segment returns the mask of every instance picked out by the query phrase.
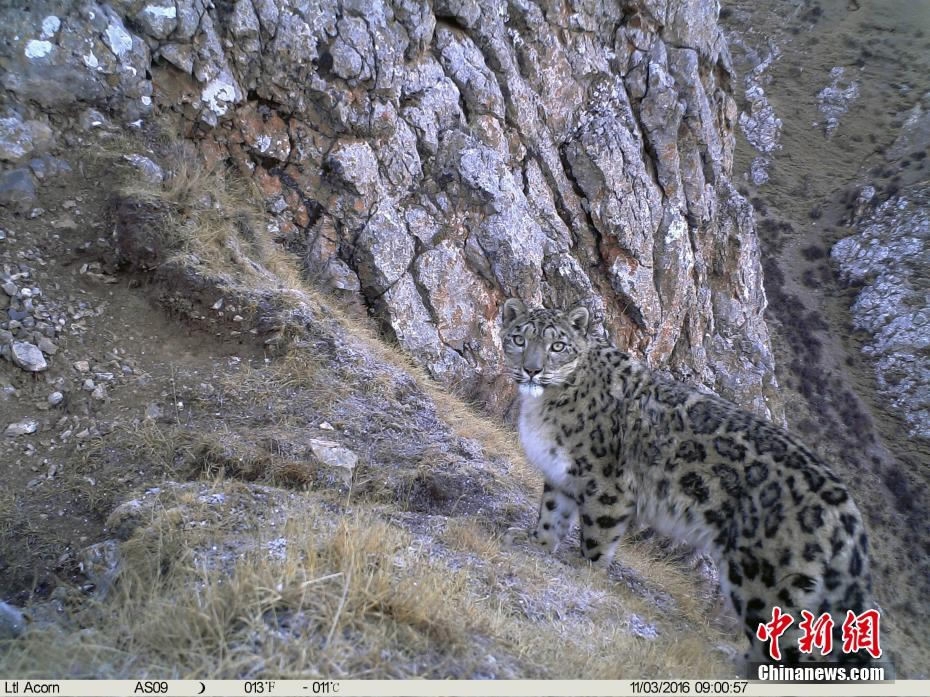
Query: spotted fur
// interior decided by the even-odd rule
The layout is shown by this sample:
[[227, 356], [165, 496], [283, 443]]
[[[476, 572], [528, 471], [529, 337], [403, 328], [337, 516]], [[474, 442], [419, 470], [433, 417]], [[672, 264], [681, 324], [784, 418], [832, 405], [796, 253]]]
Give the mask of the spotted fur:
[[520, 438], [529, 460], [543, 472], [545, 482], [538, 523], [530, 537], [551, 552], [579, 516], [582, 554], [591, 562], [609, 563], [618, 542], [633, 519], [709, 553], [718, 565], [722, 592], [740, 618], [752, 648], [747, 660], [768, 661], [767, 646], [754, 637], [759, 624], [770, 621], [773, 605], [795, 616], [796, 622], [780, 641], [785, 662], [812, 659], [796, 651], [801, 610], [831, 613], [835, 623], [833, 660], [863, 660], [840, 653], [841, 627], [848, 609], [858, 614], [872, 606], [867, 538], [860, 513], [840, 479], [794, 436], [726, 401], [656, 375], [605, 340], [588, 335], [588, 312], [583, 306], [568, 312], [544, 309], [528, 310], [520, 300], [510, 299], [503, 308], [501, 337], [507, 366], [521, 393]]

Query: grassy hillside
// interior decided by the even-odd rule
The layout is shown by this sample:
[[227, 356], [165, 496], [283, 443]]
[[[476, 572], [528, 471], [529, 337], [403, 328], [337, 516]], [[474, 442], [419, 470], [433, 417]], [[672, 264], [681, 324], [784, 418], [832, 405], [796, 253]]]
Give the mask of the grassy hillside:
[[[527, 546], [502, 544], [507, 528], [532, 524], [541, 481], [524, 462], [512, 434], [425, 377], [397, 349], [378, 340], [367, 321], [301, 280], [301, 261], [286, 255], [270, 236], [257, 197], [225, 170], [200, 164], [195, 152], [154, 139], [96, 145], [80, 158], [82, 170], [43, 190], [45, 217], [1, 221], [18, 232], [4, 251], [38, 250], [37, 273], [49, 303], [83, 301], [94, 311], [72, 322], [46, 377], [10, 374], [15, 399], [0, 404], [7, 422], [58, 384], [71, 385], [63, 416], [40, 414], [41, 427], [31, 450], [7, 441], [9, 487], [0, 499], [0, 564], [9, 599], [25, 604], [28, 628], [21, 638], [0, 645], [1, 673], [27, 677], [315, 677], [597, 678], [731, 676], [742, 639], [719, 608], [713, 575], [702, 561], [646, 540], [624, 544], [608, 574], [587, 566], [573, 542], [551, 557]], [[90, 356], [91, 373], [108, 358], [130, 368], [114, 378], [104, 399], [94, 399], [81, 389], [79, 361]], [[120, 156], [132, 150], [162, 164], [165, 181], [147, 181]], [[63, 238], [53, 223], [66, 214], [74, 224]], [[61, 429], [86, 429], [81, 439]]]

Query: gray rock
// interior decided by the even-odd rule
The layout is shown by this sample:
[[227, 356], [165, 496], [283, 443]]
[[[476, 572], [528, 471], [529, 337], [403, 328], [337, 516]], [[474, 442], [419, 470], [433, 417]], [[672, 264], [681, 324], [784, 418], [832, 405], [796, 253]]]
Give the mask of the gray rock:
[[357, 465], [358, 461], [357, 455], [349, 449], [337, 442], [318, 439], [309, 439], [308, 444], [313, 454], [322, 462], [330, 466], [343, 468], [351, 470]]
[[493, 324], [479, 308], [491, 305], [490, 298], [479, 278], [468, 267], [466, 259], [461, 249], [451, 241], [446, 240], [419, 256], [415, 266], [417, 284], [426, 290], [441, 342], [461, 353], [472, 338], [493, 330]]
[[337, 258], [333, 258], [328, 261], [325, 272], [329, 286], [335, 289], [356, 292], [361, 291], [361, 286], [358, 275], [344, 262]]
[[5, 640], [14, 639], [23, 633], [26, 624], [24, 615], [19, 609], [5, 602], [0, 601], [0, 641]]
[[851, 103], [859, 96], [858, 81], [847, 79], [845, 74], [847, 70], [843, 67], [835, 67], [830, 71], [831, 83], [817, 94], [818, 106], [825, 118], [823, 129], [826, 136], [831, 137], [839, 126], [841, 116], [847, 112]]
[[0, 173], [0, 205], [12, 207], [21, 212], [27, 211], [37, 200], [37, 194], [33, 178], [29, 169], [19, 168]]
[[[762, 311], [765, 302], [751, 210], [730, 182], [737, 112], [728, 49], [717, 25], [718, 3], [712, 0], [556, 4], [468, 2], [413, 0], [320, 0], [237, 0], [218, 4], [196, 0], [123, 0], [86, 11], [80, 3], [62, 6], [59, 30], [39, 33], [45, 12], [15, 12], [0, 30], [1, 83], [24, 124], [27, 102], [74, 114], [80, 128], [113, 131], [151, 111], [152, 101], [179, 94], [180, 103], [159, 104], [164, 111], [183, 115], [182, 130], [196, 131], [204, 152], [233, 155], [261, 186], [279, 231], [342, 296], [377, 313], [385, 329], [435, 377], [471, 387], [503, 409], [511, 393], [492, 385], [501, 360], [492, 325], [506, 295], [557, 306], [582, 301], [636, 354], [712, 386], [753, 407], [779, 409]], [[172, 255], [153, 234], [166, 212], [136, 202], [118, 215], [119, 258], [139, 267], [157, 267]], [[766, 101], [760, 72], [742, 127], [759, 148], [777, 148], [779, 123]], [[164, 79], [166, 88], [153, 96], [151, 75]], [[752, 175], [761, 182], [766, 170], [761, 161]], [[177, 69], [151, 63], [153, 53]], [[35, 42], [29, 56], [19, 35]]]
[[308, 446], [314, 457], [322, 464], [333, 470], [337, 477], [346, 481], [350, 481], [358, 462], [358, 456], [351, 450], [334, 441], [318, 439], [308, 439]]
[[436, 32], [436, 45], [443, 68], [456, 85], [463, 97], [469, 113], [480, 114], [490, 114], [500, 119], [504, 118], [504, 100], [498, 82], [493, 73], [485, 64], [485, 60], [478, 48], [468, 36], [443, 27]]
[[[872, 337], [861, 350], [873, 360], [879, 390], [907, 425], [910, 436], [930, 440], [930, 276], [926, 273], [930, 266], [930, 189], [924, 184], [916, 184], [881, 204], [858, 221], [857, 233], [834, 244], [831, 254], [843, 277], [862, 286], [851, 308], [854, 326], [869, 333]], [[859, 195], [867, 204], [875, 193], [866, 191]]]
[[48, 337], [42, 336], [38, 341], [38, 347], [43, 353], [48, 355], [52, 355], [56, 354], [58, 350], [58, 346], [52, 341]]
[[86, 109], [79, 114], [78, 123], [83, 130], [88, 131], [98, 128], [105, 128], [109, 126], [109, 121], [102, 113], [95, 109]]
[[[72, 172], [72, 167], [66, 160], [55, 157], [47, 156], [43, 158], [46, 168], [47, 176], [56, 176], [62, 174], [67, 174]], [[34, 160], [29, 163], [32, 167]]]
[[752, 84], [745, 90], [745, 97], [749, 104], [748, 110], [741, 112], [739, 118], [739, 123], [747, 139], [754, 148], [762, 153], [769, 154], [776, 150], [779, 146], [782, 122], [777, 116], [773, 107], [766, 97], [763, 87], [759, 84]]
[[26, 419], [22, 421], [11, 423], [6, 427], [4, 434], [8, 437], [19, 437], [19, 436], [32, 434], [36, 432], [38, 428], [38, 422], [33, 419]]
[[94, 4], [92, 10], [80, 5], [62, 7], [58, 18], [64, 28], [56, 33], [54, 42], [44, 39], [32, 39], [26, 42], [12, 40], [16, 36], [34, 36], [35, 27], [43, 23], [42, 14], [32, 10], [10, 15], [0, 31], [3, 35], [3, 44], [10, 47], [0, 79], [4, 88], [22, 102], [34, 102], [49, 111], [78, 104], [109, 108], [129, 122], [151, 111], [150, 53], [144, 41], [127, 30], [122, 18], [112, 8]]
[[26, 158], [33, 150], [32, 134], [29, 128], [20, 116], [14, 112], [7, 111], [0, 119], [0, 160], [11, 162], [18, 162]]
[[13, 341], [11, 348], [11, 354], [13, 362], [22, 369], [29, 372], [40, 372], [46, 370], [48, 366], [41, 350], [35, 345], [29, 342], [17, 341]]
[[193, 72], [195, 56], [193, 48], [188, 45], [172, 43], [167, 43], [160, 46], [157, 54], [187, 75]]
[[367, 196], [373, 194], [376, 190], [379, 179], [377, 159], [371, 146], [364, 142], [338, 144], [332, 148], [325, 163], [331, 173], [358, 195]]
[[356, 261], [360, 280], [367, 287], [379, 294], [386, 290], [404, 274], [412, 261], [415, 249], [413, 241], [406, 231], [395, 205], [388, 203], [379, 209], [369, 220], [356, 241]]
[[163, 170], [154, 162], [150, 158], [137, 154], [123, 155], [123, 160], [129, 163], [142, 177], [145, 181], [156, 184], [162, 182], [165, 176]]
[[51, 407], [55, 407], [61, 404], [64, 400], [64, 396], [62, 392], [58, 391], [54, 391], [47, 396], [47, 402]]
[[153, 0], [136, 13], [135, 20], [145, 34], [156, 39], [166, 39], [177, 27], [178, 23], [176, 6], [174, 0]]

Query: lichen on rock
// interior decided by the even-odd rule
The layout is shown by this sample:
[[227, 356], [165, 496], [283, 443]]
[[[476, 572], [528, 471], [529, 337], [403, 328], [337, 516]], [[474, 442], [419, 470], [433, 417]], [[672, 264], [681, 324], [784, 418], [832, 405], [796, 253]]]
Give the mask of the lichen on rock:
[[879, 391], [888, 396], [894, 411], [906, 422], [910, 436], [930, 440], [930, 310], [930, 277], [927, 272], [930, 266], [930, 190], [924, 185], [918, 184], [907, 188], [856, 219], [857, 232], [834, 244], [831, 255], [847, 282], [860, 286], [851, 310], [854, 326], [870, 335], [862, 350], [873, 362]]
[[[195, 136], [205, 158], [233, 162], [264, 192], [279, 240], [303, 255], [309, 273], [376, 314], [384, 330], [435, 376], [503, 410], [511, 393], [499, 390], [500, 355], [491, 328], [502, 300], [511, 294], [552, 305], [586, 302], [600, 324], [634, 353], [781, 419], [763, 313], [765, 299], [751, 209], [731, 184], [736, 113], [729, 56], [713, 0], [678, 2], [635, 0], [620, 6], [469, 2], [324, 0], [308, 8], [295, 0], [244, 0], [216, 5], [198, 0], [124, 0], [110, 5], [74, 4], [55, 14], [61, 28], [53, 32], [46, 13], [22, 11], [0, 30], [9, 48], [2, 84], [20, 102], [33, 101], [52, 114], [100, 113], [94, 123], [129, 122], [168, 110], [180, 116], [178, 128]], [[26, 137], [4, 147], [5, 159], [17, 161], [29, 147]], [[42, 56], [27, 56], [29, 41], [49, 43]]]

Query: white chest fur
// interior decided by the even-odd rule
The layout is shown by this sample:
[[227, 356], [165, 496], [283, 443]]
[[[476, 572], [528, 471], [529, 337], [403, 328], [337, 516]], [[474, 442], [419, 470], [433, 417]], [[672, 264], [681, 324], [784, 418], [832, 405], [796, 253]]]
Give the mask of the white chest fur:
[[522, 446], [529, 461], [542, 472], [548, 481], [556, 486], [564, 483], [568, 476], [567, 472], [571, 463], [563, 449], [556, 444], [554, 428], [543, 422], [542, 412], [545, 401], [543, 397], [523, 392], [521, 399], [521, 407], [518, 428]]

